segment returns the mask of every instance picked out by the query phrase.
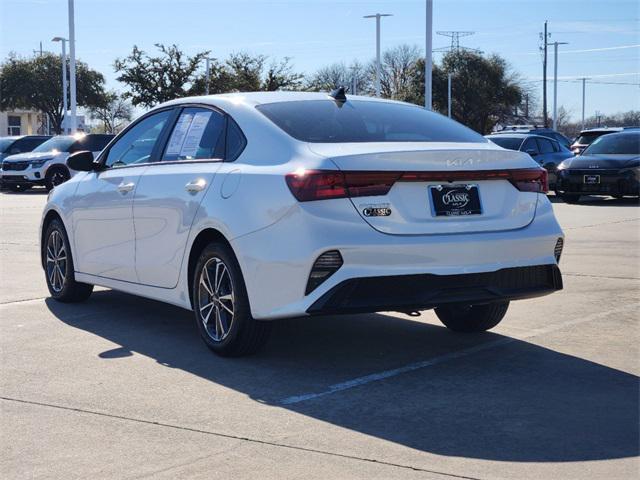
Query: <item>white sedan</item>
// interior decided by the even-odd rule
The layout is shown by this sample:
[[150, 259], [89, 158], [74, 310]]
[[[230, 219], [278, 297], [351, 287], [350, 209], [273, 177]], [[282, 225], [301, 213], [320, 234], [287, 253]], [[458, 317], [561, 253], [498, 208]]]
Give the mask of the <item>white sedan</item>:
[[311, 315], [385, 311], [416, 312], [432, 308], [445, 325], [454, 331], [477, 332], [495, 327], [505, 315], [510, 301], [549, 294], [563, 287], [558, 265], [564, 238], [546, 195], [547, 175], [527, 154], [500, 148], [464, 126], [415, 105], [366, 97], [346, 96], [342, 88], [329, 94], [280, 92], [233, 94], [181, 99], [160, 105], [131, 124], [94, 159], [90, 152], [77, 152], [68, 159], [70, 168], [81, 172], [51, 192], [41, 222], [42, 263], [51, 297], [64, 302], [87, 300], [95, 284], [192, 309], [202, 338], [210, 348], [221, 355], [242, 355], [256, 351], [267, 339], [273, 319]]

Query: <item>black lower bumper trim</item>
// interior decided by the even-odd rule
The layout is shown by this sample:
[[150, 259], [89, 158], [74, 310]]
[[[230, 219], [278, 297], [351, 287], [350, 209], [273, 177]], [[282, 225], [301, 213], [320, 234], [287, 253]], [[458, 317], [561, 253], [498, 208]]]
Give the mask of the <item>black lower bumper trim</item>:
[[535, 266], [508, 268], [492, 272], [451, 275], [426, 274], [356, 278], [343, 281], [331, 289], [321, 297], [306, 311], [311, 314], [358, 313], [382, 311], [402, 311], [425, 310], [449, 303], [461, 303], [476, 304], [530, 298], [546, 295], [563, 288], [561, 274], [557, 265], [540, 265]]

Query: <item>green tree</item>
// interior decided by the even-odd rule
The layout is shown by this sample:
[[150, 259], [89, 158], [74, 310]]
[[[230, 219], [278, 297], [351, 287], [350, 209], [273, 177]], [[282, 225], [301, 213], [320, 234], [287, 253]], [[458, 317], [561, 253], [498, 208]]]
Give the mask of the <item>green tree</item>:
[[[242, 91], [257, 91], [296, 90], [300, 87], [303, 76], [295, 72], [288, 57], [267, 64], [268, 57], [261, 55], [252, 55], [245, 52], [232, 53], [224, 62], [214, 59], [210, 60], [209, 93], [214, 94]], [[206, 91], [206, 73], [197, 77], [190, 93], [197, 95], [203, 95]]]
[[[63, 119], [63, 98], [61, 73], [62, 69], [62, 62], [60, 57], [51, 53], [46, 53], [30, 58], [20, 58], [11, 54], [0, 66], [0, 110], [15, 108], [34, 109], [42, 112], [49, 116], [53, 128], [56, 133], [60, 133]], [[77, 105], [88, 108], [105, 106], [107, 99], [104, 88], [104, 78], [102, 74], [89, 68], [84, 62], [76, 61], [76, 85]]]
[[511, 73], [505, 60], [496, 55], [485, 57], [476, 53], [462, 50], [450, 52], [444, 56], [440, 65], [434, 68], [433, 95], [434, 107], [444, 114], [447, 110], [447, 75], [452, 72], [452, 118], [483, 134], [490, 133], [495, 124], [513, 115], [516, 107], [522, 104], [524, 91], [517, 76]]
[[134, 46], [131, 54], [123, 59], [116, 59], [114, 65], [115, 71], [120, 75], [115, 79], [126, 84], [130, 90], [123, 95], [129, 98], [134, 106], [141, 106], [150, 107], [163, 102], [193, 94], [192, 89], [200, 64], [208, 56], [208, 51], [201, 52], [189, 57], [174, 44], [168, 47], [162, 44], [154, 44], [161, 53], [156, 56], [150, 56], [136, 46]]

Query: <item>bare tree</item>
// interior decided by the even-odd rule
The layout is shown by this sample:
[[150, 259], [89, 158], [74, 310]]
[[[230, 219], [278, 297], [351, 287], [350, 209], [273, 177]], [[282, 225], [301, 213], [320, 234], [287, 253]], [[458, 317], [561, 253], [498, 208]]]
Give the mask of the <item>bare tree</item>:
[[89, 108], [90, 117], [102, 123], [104, 133], [109, 133], [113, 134], [117, 133], [124, 127], [126, 123], [130, 122], [132, 117], [133, 111], [132, 105], [122, 96], [115, 92], [108, 92], [107, 95], [108, 100], [105, 106]]
[[[417, 62], [421, 58], [419, 49], [415, 46], [405, 45], [400, 45], [398, 47], [385, 51], [382, 58], [381, 71], [381, 94], [383, 97], [406, 101], [413, 97], [414, 80]], [[371, 63], [369, 67], [372, 77], [375, 77], [375, 63]]]

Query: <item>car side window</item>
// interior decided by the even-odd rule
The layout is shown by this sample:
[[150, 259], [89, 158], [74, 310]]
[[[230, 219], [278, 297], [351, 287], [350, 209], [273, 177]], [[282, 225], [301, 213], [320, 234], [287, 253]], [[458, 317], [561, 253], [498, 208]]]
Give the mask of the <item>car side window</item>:
[[554, 149], [551, 141], [547, 139], [541, 138], [537, 138], [536, 141], [537, 139], [538, 146], [540, 153], [545, 154], [554, 152]]
[[155, 145], [166, 123], [170, 117], [172, 112], [171, 110], [166, 110], [146, 117], [131, 128], [109, 149], [105, 163], [106, 167], [119, 167], [133, 164], [149, 162]]
[[241, 153], [246, 145], [246, 138], [235, 121], [228, 117], [226, 139], [226, 145], [225, 160], [229, 162], [236, 160]]
[[167, 143], [162, 161], [176, 161], [206, 159], [220, 159], [224, 158], [225, 138], [225, 115], [217, 111], [203, 108], [190, 107], [182, 110]]
[[525, 141], [525, 142], [524, 146], [522, 150], [528, 153], [538, 154], [539, 153], [539, 149], [535, 139], [531, 138], [530, 138]]

